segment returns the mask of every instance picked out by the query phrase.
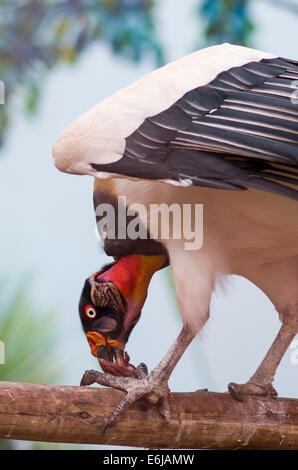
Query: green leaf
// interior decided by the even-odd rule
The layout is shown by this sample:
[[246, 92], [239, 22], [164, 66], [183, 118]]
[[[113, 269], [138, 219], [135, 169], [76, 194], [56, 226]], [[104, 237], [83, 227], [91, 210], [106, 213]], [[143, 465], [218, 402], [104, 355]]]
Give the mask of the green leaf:
[[26, 88], [25, 95], [25, 110], [27, 113], [31, 115], [35, 113], [37, 109], [38, 102], [40, 97], [40, 90], [37, 85], [38, 84], [32, 83]]
[[0, 340], [4, 343], [5, 355], [5, 364], [0, 364], [0, 380], [35, 383], [57, 383], [62, 375], [62, 363], [58, 355], [56, 346], [59, 339], [59, 327], [58, 312], [51, 310], [46, 310], [40, 313], [40, 308], [33, 304], [29, 294], [27, 285], [18, 286], [13, 293], [9, 293], [9, 286], [3, 282], [0, 285], [0, 306], [1, 310], [0, 323]]

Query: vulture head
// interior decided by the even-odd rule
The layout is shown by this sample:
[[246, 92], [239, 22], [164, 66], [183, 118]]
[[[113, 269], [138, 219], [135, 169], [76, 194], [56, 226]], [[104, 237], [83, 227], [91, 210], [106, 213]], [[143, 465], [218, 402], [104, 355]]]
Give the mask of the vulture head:
[[153, 274], [167, 264], [165, 255], [148, 256], [135, 254], [121, 257], [86, 279], [81, 295], [79, 306], [80, 319], [92, 353], [97, 358], [102, 369], [106, 372], [120, 376], [135, 376], [135, 367], [129, 363], [130, 358], [125, 351], [125, 346], [133, 329], [140, 317], [142, 308], [146, 299], [148, 287]]

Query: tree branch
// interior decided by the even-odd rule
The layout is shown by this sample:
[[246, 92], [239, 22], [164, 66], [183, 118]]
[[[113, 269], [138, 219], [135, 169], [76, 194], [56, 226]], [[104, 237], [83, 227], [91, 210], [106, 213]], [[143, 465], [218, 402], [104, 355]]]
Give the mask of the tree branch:
[[171, 421], [168, 426], [155, 409], [150, 407], [143, 401], [129, 409], [117, 425], [109, 429], [104, 436], [100, 435], [102, 428], [123, 396], [123, 392], [102, 388], [93, 388], [62, 386], [39, 385], [5, 382], [0, 382], [0, 438], [32, 440], [55, 442], [64, 442], [130, 446], [151, 448], [234, 449], [238, 448], [253, 449], [298, 449], [298, 399], [249, 397], [242, 402], [237, 402], [227, 393], [216, 393], [201, 391], [190, 393], [175, 393], [170, 401], [171, 413]]

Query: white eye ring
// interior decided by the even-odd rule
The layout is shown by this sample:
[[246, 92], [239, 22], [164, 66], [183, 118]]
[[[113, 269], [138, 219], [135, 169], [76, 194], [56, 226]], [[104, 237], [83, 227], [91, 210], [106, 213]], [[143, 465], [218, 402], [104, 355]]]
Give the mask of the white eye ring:
[[90, 306], [87, 306], [84, 310], [85, 315], [86, 315], [88, 318], [93, 319], [96, 317], [97, 313], [94, 307]]

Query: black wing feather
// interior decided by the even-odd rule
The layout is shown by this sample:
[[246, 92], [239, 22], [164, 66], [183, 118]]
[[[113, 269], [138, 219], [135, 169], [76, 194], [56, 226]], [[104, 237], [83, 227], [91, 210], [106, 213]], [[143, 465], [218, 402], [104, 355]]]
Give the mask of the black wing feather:
[[298, 87], [298, 62], [280, 58], [252, 62], [240, 67], [235, 67], [218, 75], [209, 85], [202, 86], [188, 92], [171, 107], [157, 115], [146, 118], [143, 124], [126, 139], [126, 147], [123, 157], [115, 163], [105, 164], [91, 164], [95, 169], [137, 178], [157, 180], [170, 180], [221, 189], [238, 190], [253, 188], [267, 191], [298, 200], [298, 104], [292, 99]]

